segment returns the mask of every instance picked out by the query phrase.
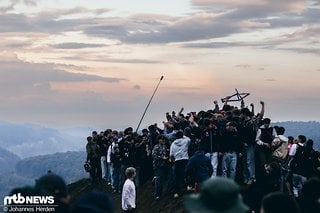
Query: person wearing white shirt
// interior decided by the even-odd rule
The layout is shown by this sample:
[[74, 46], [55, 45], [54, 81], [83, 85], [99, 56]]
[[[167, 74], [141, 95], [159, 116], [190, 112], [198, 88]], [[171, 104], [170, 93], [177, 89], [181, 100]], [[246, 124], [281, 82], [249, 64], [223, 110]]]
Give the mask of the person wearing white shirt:
[[111, 156], [113, 148], [115, 144], [114, 140], [109, 146], [107, 152], [106, 160], [108, 173], [107, 176], [107, 184], [112, 186], [114, 185], [113, 180], [113, 165], [111, 161]]
[[132, 167], [128, 167], [125, 172], [125, 174], [127, 178], [123, 186], [122, 195], [122, 208], [125, 213], [131, 213], [135, 212], [136, 206], [136, 191], [134, 181], [133, 181], [136, 175], [136, 169]]
[[175, 136], [177, 138], [173, 142], [170, 147], [170, 155], [171, 161], [172, 159], [174, 163], [173, 167], [174, 179], [174, 198], [177, 198], [179, 195], [180, 190], [181, 192], [181, 186], [185, 185], [185, 169], [188, 162], [189, 157], [188, 154], [188, 148], [191, 142], [190, 138], [184, 135], [182, 131], [178, 131]]

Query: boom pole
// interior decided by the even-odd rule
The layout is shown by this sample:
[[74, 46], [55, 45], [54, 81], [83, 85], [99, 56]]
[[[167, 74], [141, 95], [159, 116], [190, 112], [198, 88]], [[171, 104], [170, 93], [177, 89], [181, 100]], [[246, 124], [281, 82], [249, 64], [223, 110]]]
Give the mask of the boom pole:
[[164, 77], [165, 76], [161, 76], [161, 77], [151, 97], [146, 107], [140, 120], [135, 132], [137, 132], [145, 115], [148, 108], [158, 88], [160, 84]]

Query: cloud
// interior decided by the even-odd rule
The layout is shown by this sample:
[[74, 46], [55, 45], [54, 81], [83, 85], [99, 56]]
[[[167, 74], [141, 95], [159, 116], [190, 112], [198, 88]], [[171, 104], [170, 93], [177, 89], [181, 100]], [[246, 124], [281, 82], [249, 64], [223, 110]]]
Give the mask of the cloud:
[[[15, 54], [8, 54], [2, 53], [0, 63], [0, 99], [1, 103], [0, 110], [3, 114], [2, 119], [11, 121], [45, 123], [53, 125], [84, 123], [95, 125], [101, 124], [101, 116], [108, 115], [108, 118], [115, 120], [122, 113], [126, 116], [125, 108], [130, 105], [132, 110], [139, 104], [132, 104], [132, 97], [127, 98], [127, 91], [125, 95], [113, 88], [120, 87], [121, 84], [126, 86], [127, 80], [123, 78], [104, 77], [79, 73], [72, 73], [62, 70], [60, 64], [49, 64], [25, 62], [17, 58]], [[67, 68], [72, 70], [72, 66]], [[131, 118], [132, 114], [127, 116]]]
[[27, 82], [38, 83], [38, 81], [43, 82], [75, 82], [96, 81], [100, 81], [110, 83], [116, 83], [125, 79], [117, 78], [110, 78], [93, 75], [84, 74], [80, 73], [72, 73], [61, 70], [55, 69], [55, 64], [36, 64], [25, 62], [19, 62], [15, 63], [9, 62], [1, 62], [1, 66], [0, 75], [6, 76], [6, 79], [13, 79], [18, 80], [23, 82]]
[[6, 6], [4, 6], [0, 7], [0, 13], [4, 13], [14, 10], [15, 7], [20, 4], [24, 4], [24, 5], [32, 7], [37, 5], [38, 1], [39, 0], [10, 0], [8, 5]]
[[[39, 12], [31, 15], [18, 13], [0, 13], [0, 32], [13, 32], [20, 33], [24, 32], [41, 33], [52, 33], [56, 34], [60, 33], [76, 31], [80, 31], [87, 26], [94, 25], [99, 22], [99, 18], [95, 18], [94, 15], [109, 11], [108, 9], [90, 10], [85, 8], [79, 7], [69, 9], [59, 9]], [[74, 15], [79, 15], [83, 15], [82, 18], [74, 18], [68, 17]], [[86, 19], [86, 15], [88, 13], [93, 15], [93, 17], [88, 16]]]
[[0, 13], [5, 13], [14, 9], [15, 4], [11, 4], [13, 3], [9, 4], [11, 5], [0, 7]]
[[[121, 128], [128, 125], [135, 126], [144, 107], [148, 100], [150, 93], [138, 83], [133, 84], [125, 79], [117, 78], [109, 78], [92, 75], [84, 75], [80, 73], [71, 73], [65, 71], [61, 68], [70, 69], [74, 67], [65, 67], [58, 64], [49, 64], [25, 62], [18, 59], [15, 54], [6, 54], [2, 53], [0, 64], [1, 68], [0, 75], [0, 110], [2, 113], [2, 119], [5, 120], [34, 123], [44, 123], [48, 125], [57, 126], [81, 124], [113, 128]], [[152, 113], [152, 110], [164, 111], [172, 107], [172, 103], [183, 104], [189, 107], [188, 103], [180, 102], [188, 95], [190, 101], [199, 99], [199, 93], [203, 94], [202, 89], [191, 86], [187, 87], [176, 85], [176, 88], [164, 87], [163, 91], [165, 98], [160, 97], [162, 93], [158, 93], [159, 97], [154, 100], [155, 105], [151, 106], [149, 112]], [[174, 97], [168, 97], [171, 92]], [[107, 125], [106, 120], [112, 121]], [[118, 118], [124, 117], [126, 121]], [[181, 92], [175, 93], [178, 89]]]
[[23, 14], [17, 14], [13, 13], [0, 15], [0, 23], [1, 25], [0, 32], [14, 32], [18, 33], [27, 32], [55, 33], [77, 31], [82, 31], [91, 36], [101, 37], [118, 40], [127, 43], [160, 43], [181, 42], [220, 37], [241, 31], [247, 28], [265, 27], [267, 24], [253, 21], [241, 20], [237, 21], [223, 18], [231, 11], [226, 11], [219, 13], [200, 12], [186, 17], [173, 17], [161, 15], [144, 14], [134, 15], [126, 17], [90, 18], [91, 17], [77, 19], [65, 18], [69, 15], [98, 12], [79, 7], [77, 8], [62, 10], [55, 10], [48, 12], [43, 12], [30, 16]]
[[[216, 48], [239, 47], [249, 47], [265, 49], [282, 50], [290, 51], [300, 53], [306, 53], [319, 54], [319, 47], [320, 43], [318, 37], [320, 33], [320, 25], [314, 24], [309, 25], [303, 25], [300, 27], [296, 28], [289, 33], [287, 32], [282, 32], [269, 36], [265, 38], [252, 41], [246, 40], [234, 40], [234, 38], [232, 42], [222, 42], [202, 41], [183, 44], [182, 43], [182, 47], [187, 48]], [[264, 31], [261, 31], [261, 34], [264, 34]], [[266, 34], [268, 33], [266, 30]]]
[[316, 47], [302, 48], [295, 48], [291, 47], [293, 48], [277, 48], [278, 50], [282, 50], [291, 51], [299, 53], [309, 53], [313, 54], [320, 55], [320, 49]]
[[266, 79], [266, 81], [271, 82], [275, 82], [277, 80], [273, 78], [268, 78], [270, 79]]
[[[74, 8], [64, 9], [55, 9], [45, 10], [37, 14], [37, 17], [42, 18], [61, 20], [67, 19], [71, 19], [71, 16], [76, 15], [81, 15], [84, 17], [89, 17], [93, 15], [99, 15], [110, 12], [111, 10], [107, 8], [94, 9], [90, 9], [83, 7], [72, 7]], [[76, 18], [72, 18], [72, 19], [77, 20]], [[94, 19], [96, 18], [91, 18]]]
[[283, 13], [284, 11], [291, 12], [300, 12], [304, 10], [306, 1], [302, 0], [289, 0], [291, 1], [283, 0], [274, 1], [272, 0], [250, 0], [246, 1], [238, 0], [192, 0], [192, 4], [195, 6], [202, 6], [208, 9], [211, 7], [217, 7], [221, 6], [228, 7], [235, 7], [243, 9], [244, 8], [264, 8], [264, 11], [269, 13], [270, 12], [282, 11]]
[[[222, 8], [217, 6], [215, 1], [205, 1], [208, 8], [213, 9], [200, 11], [185, 17], [176, 17], [148, 15], [146, 19], [143, 15], [136, 15], [128, 17], [116, 17], [111, 20], [101, 20], [98, 25], [90, 26], [83, 31], [90, 36], [94, 36], [117, 39], [125, 43], [161, 43], [186, 42], [210, 39], [215, 38], [221, 38], [238, 33], [251, 32], [258, 29], [273, 29], [287, 27], [297, 27], [306, 24], [318, 23], [320, 17], [319, 9], [315, 8], [307, 8], [304, 1], [297, 0], [288, 2], [283, 0], [278, 2], [270, 1], [253, 1], [249, 4], [233, 5], [240, 1], [230, 1], [228, 5]], [[141, 21], [141, 19], [145, 20], [149, 21]]]
[[[319, 43], [318, 36], [320, 33], [320, 26], [319, 24], [317, 25], [304, 25], [299, 29], [292, 33], [290, 33], [284, 34], [280, 37], [279, 42], [292, 42], [304, 40], [309, 40], [311, 39]], [[320, 16], [319, 17], [320, 19]]]
[[59, 65], [49, 63], [45, 64], [25, 62], [17, 59], [16, 55], [12, 54], [4, 54], [4, 52], [1, 56], [0, 67], [1, 65], [0, 76], [1, 76], [0, 81], [0, 93], [5, 96], [27, 94], [42, 94], [45, 92], [49, 92], [50, 88], [50, 84], [53, 82], [94, 82], [98, 81], [106, 83], [118, 83], [121, 81], [126, 80], [121, 78], [103, 77], [94, 75], [90, 75], [81, 73], [73, 73], [58, 69]]
[[139, 85], [134, 85], [133, 88], [135, 90], [140, 90], [141, 88], [141, 86]]
[[62, 59], [75, 60], [79, 60], [94, 61], [99, 62], [101, 61], [109, 63], [113, 63], [130, 64], [157, 64], [164, 63], [164, 61], [158, 60], [142, 59], [138, 59], [126, 58], [128, 59], [122, 58], [117, 58], [106, 55], [98, 55], [90, 54], [92, 55], [79, 54], [79, 55], [63, 57]]
[[114, 24], [108, 23], [106, 22], [95, 26], [91, 26], [85, 29], [85, 33], [90, 36], [96, 36], [114, 39], [118, 39], [125, 43], [161, 43], [182, 42], [221, 37], [237, 32], [241, 31], [241, 23], [227, 20], [221, 22], [221, 17], [225, 14], [217, 14], [207, 13], [198, 13], [190, 16], [171, 19], [169, 17], [165, 18], [161, 21], [158, 20], [154, 22], [139, 22], [140, 17], [131, 16], [125, 19], [118, 19], [120, 23]]
[[[206, 40], [216, 38], [221, 38], [239, 33], [250, 32], [259, 29], [272, 29], [286, 27], [298, 27], [307, 24], [317, 24], [320, 17], [319, 7], [309, 7], [305, 1], [299, 0], [294, 0], [290, 1], [284, 0], [275, 1], [267, 0], [252, 0], [248, 1], [230, 0], [226, 1], [218, 0], [194, 0], [192, 5], [201, 7], [195, 12], [187, 16], [176, 17], [163, 15], [149, 14], [136, 14], [125, 17], [108, 17], [92, 16], [92, 14], [99, 14], [108, 13], [111, 9], [105, 8], [93, 10], [81, 7], [77, 7], [69, 9], [57, 9], [48, 11], [44, 11], [31, 15], [12, 13], [0, 14], [0, 32], [14, 32], [18, 33], [33, 32], [55, 34], [66, 32], [83, 32], [90, 37], [101, 37], [107, 39], [111, 39], [130, 44], [158, 44], [180, 42], [195, 42], [201, 40]], [[77, 49], [89, 47], [101, 47], [97, 44], [67, 42], [54, 45], [54, 47], [64, 49]], [[229, 43], [223, 42], [212, 44], [212, 47], [223, 46], [227, 46]], [[73, 15], [82, 15], [82, 18], [74, 18]], [[195, 44], [187, 44], [186, 47], [190, 47]]]
[[227, 47], [234, 46], [235, 43], [231, 42], [202, 42], [200, 43], [197, 42], [193, 43], [187, 43], [182, 45], [183, 47], [188, 48], [223, 48]]
[[247, 64], [241, 64], [234, 66], [238, 68], [242, 68], [246, 69], [251, 68], [251, 65]]
[[76, 49], [89, 48], [104, 47], [107, 45], [103, 44], [99, 44], [85, 43], [70, 42], [68, 43], [62, 43], [54, 45], [51, 46], [58, 49]]
[[25, 5], [30, 6], [36, 6], [38, 4], [38, 0], [24, 0], [22, 1]]

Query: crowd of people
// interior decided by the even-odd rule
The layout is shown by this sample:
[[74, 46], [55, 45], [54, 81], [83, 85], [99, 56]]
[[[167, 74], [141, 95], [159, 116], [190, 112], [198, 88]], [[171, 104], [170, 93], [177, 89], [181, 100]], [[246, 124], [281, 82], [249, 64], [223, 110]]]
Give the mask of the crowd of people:
[[95, 130], [86, 140], [87, 161], [90, 166], [90, 175], [92, 182], [104, 181], [113, 188], [114, 193], [121, 193], [125, 184], [127, 168], [135, 167], [135, 186], [139, 187], [150, 179], [154, 185], [154, 199], [159, 200], [163, 194], [164, 182], [167, 182], [167, 191], [174, 198], [178, 198], [187, 190], [201, 193], [201, 185], [207, 180], [219, 176], [232, 180], [242, 186], [257, 187], [261, 195], [258, 208], [250, 198], [246, 201], [250, 208], [256, 210], [260, 207], [262, 197], [272, 192], [280, 192], [295, 198], [302, 197], [303, 187], [306, 181], [315, 177], [319, 178], [320, 170], [319, 152], [313, 150], [313, 140], [303, 135], [293, 136], [285, 136], [285, 127], [277, 126], [271, 126], [270, 118], [264, 118], [265, 105], [262, 100], [260, 113], [255, 113], [253, 104], [246, 108], [243, 102], [240, 108], [230, 105], [227, 100], [220, 109], [217, 101], [214, 101], [214, 108], [206, 111], [184, 113], [183, 107], [179, 112], [166, 112], [166, 118], [163, 122], [163, 128], [159, 128], [157, 124], [152, 124], [138, 133], [133, 131], [131, 126], [122, 131], [108, 129], [99, 133]]
[[[123, 212], [130, 213], [139, 212], [136, 202], [136, 187], [140, 187], [151, 179], [154, 186], [153, 197], [157, 203], [164, 195], [164, 191], [175, 199], [184, 195], [184, 207], [187, 212], [240, 213], [256, 212], [265, 213], [313, 213], [320, 212], [320, 152], [313, 149], [313, 140], [304, 135], [286, 136], [284, 126], [271, 126], [271, 120], [264, 117], [265, 106], [262, 100], [260, 113], [255, 114], [253, 105], [248, 108], [242, 103], [240, 108], [232, 106], [225, 102], [221, 110], [216, 100], [214, 109], [205, 111], [184, 113], [183, 107], [179, 112], [166, 113], [166, 119], [163, 123], [164, 128], [160, 128], [155, 123], [138, 133], [129, 127], [122, 131], [108, 129], [99, 133], [95, 131], [88, 137], [86, 146], [87, 158], [84, 169], [89, 172], [92, 185], [103, 182], [117, 193], [121, 193], [121, 205]], [[30, 205], [21, 205], [21, 199], [31, 196], [49, 198], [50, 204], [47, 209], [54, 208], [54, 212], [69, 213], [114, 212], [114, 204], [108, 194], [96, 191], [91, 191], [80, 196], [71, 206], [67, 186], [63, 178], [48, 170], [48, 174], [37, 179], [34, 186], [20, 187], [13, 189], [10, 195], [4, 199], [12, 204], [3, 206], [8, 211], [30, 212], [35, 210]]]

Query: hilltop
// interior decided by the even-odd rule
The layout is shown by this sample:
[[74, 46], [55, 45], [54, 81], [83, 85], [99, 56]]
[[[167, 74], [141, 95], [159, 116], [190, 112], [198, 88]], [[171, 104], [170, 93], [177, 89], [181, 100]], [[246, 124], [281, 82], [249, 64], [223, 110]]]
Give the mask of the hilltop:
[[[149, 212], [158, 213], [185, 213], [186, 211], [183, 204], [184, 199], [190, 192], [185, 191], [182, 195], [177, 198], [173, 198], [172, 194], [164, 193], [159, 201], [155, 201], [153, 195], [154, 191], [154, 187], [151, 181], [147, 181], [143, 186], [137, 188], [137, 209], [139, 213], [151, 213]], [[114, 213], [122, 212], [121, 207], [121, 194], [117, 193], [113, 193], [111, 187], [105, 183], [91, 184], [90, 179], [86, 178], [75, 182], [68, 185], [69, 193], [71, 197], [71, 205], [83, 194], [92, 190], [102, 191], [108, 194], [112, 200], [114, 205]], [[262, 188], [256, 184], [252, 184], [251, 186], [244, 185], [240, 185], [240, 191], [246, 204], [258, 209], [260, 208], [260, 201], [263, 197]], [[163, 189], [166, 190], [166, 181], [163, 185]]]
[[[140, 187], [137, 188], [137, 206], [139, 213], [161, 212], [162, 213], [181, 213], [185, 212], [183, 206], [183, 198], [182, 196], [174, 200], [169, 194], [164, 193], [162, 198], [156, 202], [153, 197], [154, 188], [151, 182], [151, 180]], [[113, 193], [111, 187], [105, 183], [93, 184], [90, 183], [90, 179], [82, 179], [78, 181], [68, 185], [69, 192], [72, 198], [71, 203], [73, 203], [78, 197], [84, 193], [89, 191], [94, 190], [105, 192], [110, 196], [113, 201], [115, 209], [114, 213], [115, 212], [122, 212], [121, 207], [121, 194], [117, 193]]]

